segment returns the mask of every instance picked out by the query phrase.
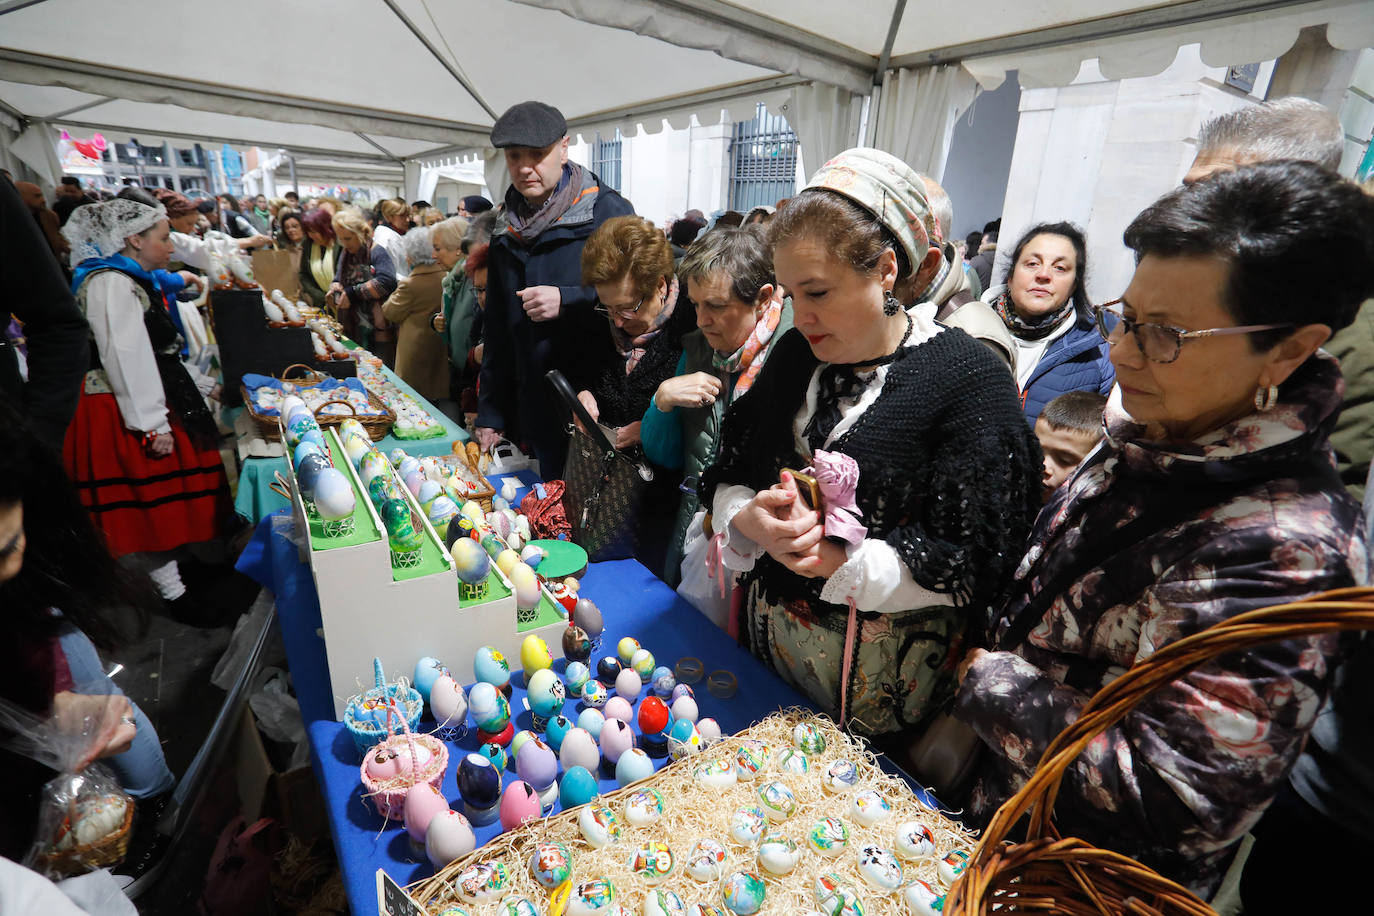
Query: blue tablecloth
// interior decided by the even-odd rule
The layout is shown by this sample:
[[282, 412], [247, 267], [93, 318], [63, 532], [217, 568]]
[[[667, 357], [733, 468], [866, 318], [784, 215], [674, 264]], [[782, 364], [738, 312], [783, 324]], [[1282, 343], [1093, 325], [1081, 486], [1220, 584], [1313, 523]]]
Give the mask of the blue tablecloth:
[[[387, 824], [362, 797], [358, 753], [350, 735], [333, 717], [332, 691], [326, 664], [318, 600], [309, 568], [298, 561], [295, 545], [287, 539], [292, 520], [284, 511], [263, 518], [238, 563], [238, 569], [273, 591], [289, 664], [311, 746], [311, 758], [320, 783], [350, 905], [355, 916], [376, 914], [376, 870], [381, 867], [402, 886], [433, 874], [423, 850], [414, 850], [401, 824]], [[614, 654], [614, 646], [622, 636], [633, 636], [670, 668], [682, 656], [700, 657], [709, 672], [720, 667], [734, 672], [740, 685], [736, 696], [722, 701], [708, 694], [704, 681], [694, 686], [701, 716], [715, 718], [726, 735], [743, 729], [780, 708], [811, 705], [634, 559], [592, 564], [582, 582], [582, 592], [602, 609], [606, 627], [599, 655]], [[456, 786], [457, 766], [463, 755], [478, 748], [474, 728], [463, 739], [450, 743], [450, 763], [442, 790], [456, 810], [463, 810]], [[511, 703], [516, 729], [533, 727], [524, 702], [523, 677], [516, 673]], [[485, 843], [501, 832], [499, 823], [476, 828], [478, 843]], [[617, 785], [604, 771], [598, 774], [603, 791], [613, 790]], [[582, 704], [570, 701], [563, 712], [574, 719]], [[554, 668], [561, 673], [565, 663], [559, 659]], [[508, 773], [504, 785], [516, 777]]]

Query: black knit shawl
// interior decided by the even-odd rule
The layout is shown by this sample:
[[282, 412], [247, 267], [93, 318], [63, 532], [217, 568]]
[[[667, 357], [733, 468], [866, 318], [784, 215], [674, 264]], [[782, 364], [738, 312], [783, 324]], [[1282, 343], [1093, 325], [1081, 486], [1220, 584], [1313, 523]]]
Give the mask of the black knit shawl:
[[635, 368], [627, 375], [623, 358], [613, 358], [601, 376], [590, 389], [597, 400], [600, 415], [599, 422], [611, 428], [617, 428], [641, 420], [660, 383], [673, 376], [682, 353], [682, 337], [696, 329], [695, 307], [684, 293], [680, 293], [672, 315], [655, 337], [649, 343]]
[[[1039, 507], [1042, 453], [1023, 417], [1014, 384], [1004, 364], [988, 348], [958, 329], [946, 329], [930, 340], [907, 349], [891, 364], [880, 395], [850, 430], [842, 449], [860, 464], [857, 502], [870, 536], [885, 539], [909, 567], [917, 583], [931, 591], [953, 594], [956, 604], [986, 609], [1003, 598]], [[780, 340], [750, 391], [734, 403], [724, 421], [718, 461], [703, 474], [701, 489], [706, 505], [718, 485], [742, 484], [761, 491], [777, 482], [780, 469], [805, 465], [794, 446], [793, 421], [804, 402], [810, 378], [818, 363], [801, 333], [793, 329]], [[825, 580], [799, 577], [766, 555], [749, 576], [760, 579], [771, 602], [803, 598], [819, 609], [843, 610], [818, 599]]]

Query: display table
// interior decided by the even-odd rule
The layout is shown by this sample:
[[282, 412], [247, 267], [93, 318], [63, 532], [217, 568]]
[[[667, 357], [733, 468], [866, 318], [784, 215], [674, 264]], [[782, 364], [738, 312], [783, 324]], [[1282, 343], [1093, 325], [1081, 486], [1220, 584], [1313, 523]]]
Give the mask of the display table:
[[[268, 486], [273, 482], [275, 472], [285, 472], [284, 457], [260, 458], [245, 458], [240, 469], [235, 505], [236, 513], [252, 522], [256, 522], [268, 514], [289, 507], [287, 500]], [[418, 401], [429, 414], [445, 425], [445, 435], [424, 439], [399, 439], [390, 434], [375, 444], [384, 455], [398, 446], [415, 457], [449, 454], [455, 440], [466, 442], [470, 438], [460, 424], [450, 419], [403, 381], [391, 370], [383, 367], [382, 371], [392, 383]], [[225, 419], [231, 422], [234, 412], [243, 408], [234, 408]]]
[[[364, 799], [359, 770], [360, 757], [349, 734], [333, 717], [333, 694], [351, 695], [371, 679], [371, 671], [358, 671], [358, 684], [330, 684], [326, 664], [319, 606], [309, 567], [299, 562], [289, 513], [281, 512], [264, 517], [238, 563], [238, 569], [275, 593], [284, 644], [311, 748], [311, 760], [320, 782], [344, 884], [354, 916], [371, 916], [377, 912], [376, 870], [382, 868], [402, 886], [430, 875], [433, 871], [422, 850], [413, 849], [404, 828], [395, 822], [387, 824]], [[735, 673], [740, 689], [731, 699], [719, 699], [709, 694], [704, 680], [693, 685], [702, 717], [714, 717], [728, 736], [780, 708], [811, 705], [634, 559], [592, 564], [582, 582], [583, 594], [598, 603], [607, 627], [593, 659], [612, 653], [620, 637], [633, 636], [670, 668], [684, 655], [701, 658], [708, 673], [721, 667]], [[442, 792], [456, 810], [462, 810], [455, 777], [462, 755], [478, 748], [475, 728], [449, 746], [450, 761]], [[516, 672], [511, 706], [516, 730], [533, 727], [524, 701], [523, 678]], [[435, 646], [432, 654], [441, 660], [476, 651], [478, 645]], [[501, 831], [498, 823], [475, 827], [479, 844], [487, 842]], [[617, 787], [604, 768], [598, 775], [603, 792]], [[569, 700], [563, 713], [574, 719], [582, 703]], [[433, 728], [432, 721], [422, 719], [421, 728]], [[561, 673], [565, 663], [560, 659], [553, 667]], [[411, 672], [387, 671], [389, 677]], [[508, 772], [504, 785], [516, 778]]]

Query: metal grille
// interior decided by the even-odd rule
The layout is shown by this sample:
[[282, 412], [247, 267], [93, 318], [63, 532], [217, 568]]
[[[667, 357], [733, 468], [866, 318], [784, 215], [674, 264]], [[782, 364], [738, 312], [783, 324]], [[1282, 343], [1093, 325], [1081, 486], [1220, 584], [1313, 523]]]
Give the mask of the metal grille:
[[602, 184], [620, 192], [622, 179], [622, 134], [618, 128], [612, 140], [603, 140], [599, 132], [597, 132], [595, 141], [592, 146], [591, 169], [601, 180]]
[[769, 205], [794, 193], [799, 144], [797, 136], [784, 117], [770, 114], [760, 102], [754, 119], [734, 123], [730, 151], [731, 165], [729, 207], [740, 212], [746, 212], [754, 206]]

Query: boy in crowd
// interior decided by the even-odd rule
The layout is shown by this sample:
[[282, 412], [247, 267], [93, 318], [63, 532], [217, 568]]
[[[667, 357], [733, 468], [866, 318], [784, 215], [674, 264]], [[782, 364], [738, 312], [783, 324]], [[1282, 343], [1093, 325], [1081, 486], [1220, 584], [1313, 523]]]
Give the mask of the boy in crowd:
[[1070, 391], [1055, 398], [1047, 404], [1036, 421], [1034, 429], [1044, 454], [1044, 468], [1042, 478], [1042, 501], [1046, 502], [1103, 437], [1103, 411], [1107, 401], [1106, 397], [1094, 391]]

